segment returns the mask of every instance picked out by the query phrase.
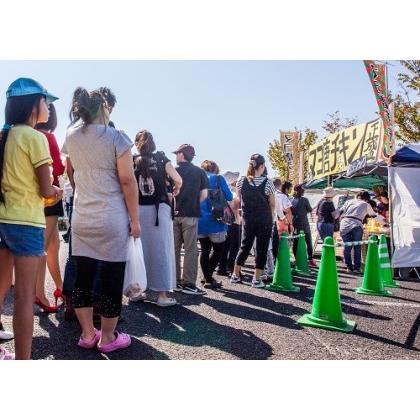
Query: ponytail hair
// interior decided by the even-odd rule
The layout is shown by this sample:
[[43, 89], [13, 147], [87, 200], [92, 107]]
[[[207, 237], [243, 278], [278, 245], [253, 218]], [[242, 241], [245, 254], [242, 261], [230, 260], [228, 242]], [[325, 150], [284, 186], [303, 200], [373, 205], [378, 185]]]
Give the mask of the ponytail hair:
[[9, 133], [13, 125], [20, 124], [26, 124], [30, 118], [35, 107], [38, 120], [40, 105], [40, 101], [43, 96], [42, 94], [30, 94], [32, 95], [14, 96], [7, 98], [5, 110], [5, 123], [0, 133], [0, 204], [6, 204], [5, 199], [1, 187], [4, 171], [5, 149]]
[[74, 125], [77, 121], [82, 120], [85, 126], [91, 124], [93, 120], [99, 116], [103, 111], [104, 106], [112, 108], [116, 101], [115, 97], [109, 88], [102, 87], [89, 93], [84, 87], [78, 87], [73, 94], [72, 104], [69, 117], [71, 122], [70, 125]]
[[154, 141], [153, 136], [148, 130], [143, 129], [136, 134], [135, 140], [135, 144], [138, 150], [140, 155], [136, 162], [136, 168], [144, 178], [151, 177], [150, 169], [152, 162], [152, 154], [156, 151], [156, 146]]
[[246, 178], [247, 176], [248, 181], [252, 181], [255, 176], [256, 172], [265, 162], [265, 160], [263, 156], [259, 154], [253, 154], [250, 159], [247, 171], [247, 173]]

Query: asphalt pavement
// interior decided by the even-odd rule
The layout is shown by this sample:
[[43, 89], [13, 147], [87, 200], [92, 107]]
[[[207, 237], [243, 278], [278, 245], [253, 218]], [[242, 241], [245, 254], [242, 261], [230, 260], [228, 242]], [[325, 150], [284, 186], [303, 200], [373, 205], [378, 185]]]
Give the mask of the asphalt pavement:
[[[80, 329], [77, 321], [65, 321], [62, 310], [56, 314], [45, 314], [36, 306], [33, 345], [33, 359], [124, 359], [128, 360], [155, 359], [420, 359], [420, 280], [400, 281], [401, 289], [391, 289], [392, 297], [369, 296], [356, 294], [353, 290], [361, 284], [361, 277], [347, 274], [339, 261], [339, 281], [343, 313], [346, 318], [357, 323], [356, 329], [350, 334], [299, 326], [296, 321], [299, 317], [311, 310], [316, 276], [294, 276], [294, 281], [301, 289], [300, 293], [281, 294], [261, 289], [254, 289], [246, 284], [231, 285], [226, 277], [216, 277], [223, 282], [223, 288], [216, 291], [208, 290], [206, 296], [192, 296], [179, 293], [174, 294], [180, 305], [165, 308], [159, 307], [152, 302], [130, 303], [124, 298], [122, 317], [117, 329], [132, 335], [132, 347], [106, 355], [101, 354], [96, 350], [84, 350], [76, 346]], [[12, 290], [8, 295], [2, 320], [6, 328], [12, 329]], [[60, 256], [63, 269], [68, 246], [62, 242]], [[10, 351], [14, 351], [14, 340], [0, 343]], [[54, 289], [52, 280], [48, 278], [47, 285], [50, 300]]]

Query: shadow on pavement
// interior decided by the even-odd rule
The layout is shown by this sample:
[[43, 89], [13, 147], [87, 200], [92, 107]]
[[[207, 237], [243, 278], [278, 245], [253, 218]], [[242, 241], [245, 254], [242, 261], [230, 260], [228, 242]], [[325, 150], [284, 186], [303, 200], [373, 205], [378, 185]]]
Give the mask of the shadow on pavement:
[[414, 348], [415, 341], [420, 327], [420, 313], [419, 313], [412, 326], [407, 337], [405, 344], [406, 347], [410, 349], [417, 350], [418, 352], [418, 348]]
[[[282, 315], [301, 315], [306, 312], [304, 309], [288, 303], [281, 303], [267, 297], [241, 291], [222, 289], [221, 291], [225, 297], [252, 305], [261, 308], [267, 309]], [[232, 309], [230, 315], [242, 318], [241, 313], [244, 307], [238, 305], [234, 305], [237, 306], [236, 310]], [[227, 302], [219, 300], [215, 306], [213, 302], [209, 302], [210, 298], [204, 302], [218, 310], [218, 305], [222, 306]], [[255, 320], [265, 322], [264, 320], [258, 318], [259, 309], [256, 309], [256, 318], [252, 317], [247, 319]], [[220, 311], [224, 312], [222, 308]], [[277, 322], [273, 323], [277, 325]]]
[[[408, 338], [405, 343], [401, 343], [396, 341], [361, 330], [356, 328], [354, 332], [354, 336], [355, 335], [372, 340], [377, 341], [381, 343], [395, 346], [406, 349], [412, 350], [418, 352], [419, 352], [419, 349], [412, 347], [415, 338], [416, 332], [412, 333], [413, 329], [411, 330], [409, 336], [411, 342], [412, 340], [412, 343], [407, 343]], [[411, 339], [412, 335], [414, 335], [414, 339]]]
[[[268, 344], [249, 331], [219, 324], [180, 305], [174, 307], [162, 308], [152, 304], [138, 303], [123, 307], [123, 322], [119, 323], [118, 330], [132, 335], [132, 344], [129, 348], [105, 355], [100, 354], [96, 349], [88, 350], [79, 348], [76, 344], [80, 334], [80, 328], [77, 321], [64, 321], [62, 313], [51, 315], [39, 313], [39, 326], [47, 332], [49, 336], [35, 336], [33, 340], [33, 359], [46, 359], [87, 360], [98, 359], [123, 360], [166, 359], [170, 358], [167, 354], [143, 342], [140, 336], [148, 336], [161, 340], [192, 347], [208, 346], [220, 350], [240, 359], [267, 359], [273, 355], [273, 350]], [[272, 315], [260, 310], [259, 317]], [[53, 316], [59, 321], [57, 326], [53, 321]], [[288, 318], [282, 318], [283, 323]]]
[[138, 304], [130, 304], [130, 308], [134, 305], [143, 309], [137, 311], [136, 320], [130, 319], [124, 331], [136, 336], [147, 335], [155, 338], [190, 347], [200, 347], [205, 346], [212, 347], [232, 355], [240, 359], [267, 359], [273, 355], [273, 351], [270, 345], [256, 336], [250, 331], [234, 328], [227, 325], [219, 324], [180, 305], [166, 308], [162, 308], [152, 304], [140, 303]]
[[[35, 336], [33, 339], [33, 350], [32, 354], [34, 359], [44, 359], [49, 358], [69, 360], [98, 360], [106, 358], [110, 359], [139, 360], [169, 359], [169, 357], [164, 353], [147, 344], [142, 342], [134, 337], [132, 337], [132, 344], [129, 348], [117, 351], [104, 357], [95, 349], [84, 349], [80, 348], [76, 345], [81, 331], [77, 321], [64, 321], [62, 312], [55, 315], [59, 323], [57, 327], [47, 314], [40, 314], [39, 319], [39, 324], [50, 336]], [[128, 332], [126, 323], [122, 322], [116, 328], [124, 332]]]

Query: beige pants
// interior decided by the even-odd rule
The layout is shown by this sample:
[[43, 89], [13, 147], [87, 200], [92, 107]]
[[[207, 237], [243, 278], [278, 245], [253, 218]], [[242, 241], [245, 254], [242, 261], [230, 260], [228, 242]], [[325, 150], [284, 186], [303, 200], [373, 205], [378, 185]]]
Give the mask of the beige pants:
[[[188, 217], [175, 217], [173, 224], [174, 230], [175, 253], [177, 282], [183, 284], [190, 283], [194, 285], [196, 284], [198, 269], [198, 257], [199, 255], [197, 243], [197, 238], [198, 218]], [[185, 253], [183, 263], [183, 272], [181, 276], [181, 252], [182, 244], [184, 244], [184, 249]]]

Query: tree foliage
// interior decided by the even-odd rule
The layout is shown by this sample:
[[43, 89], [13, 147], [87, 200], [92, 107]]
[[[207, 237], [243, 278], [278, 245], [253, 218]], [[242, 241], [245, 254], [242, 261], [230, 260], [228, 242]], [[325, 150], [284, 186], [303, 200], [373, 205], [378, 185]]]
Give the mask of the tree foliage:
[[[418, 99], [420, 95], [420, 60], [407, 60], [400, 62], [407, 71], [403, 73], [399, 73], [398, 78], [402, 92], [398, 92], [394, 99], [395, 111], [396, 135], [398, 140], [402, 143], [420, 142], [420, 103]], [[415, 99], [412, 99], [413, 95]]]
[[352, 126], [357, 124], [357, 117], [349, 118], [344, 118], [344, 119], [340, 116], [340, 112], [338, 110], [331, 114], [327, 114], [328, 118], [329, 119], [323, 120], [323, 124], [322, 128], [328, 133], [332, 134], [344, 129]]
[[[288, 163], [282, 146], [279, 140], [275, 140], [269, 144], [268, 153], [269, 160], [273, 168], [277, 173], [282, 182], [288, 179]], [[293, 150], [294, 155], [293, 158], [297, 160], [300, 155], [300, 152], [303, 152], [303, 165], [304, 179], [306, 179], [308, 175], [308, 155], [309, 147], [317, 141], [318, 137], [316, 131], [306, 128], [301, 136], [300, 142], [297, 148]], [[298, 175], [295, 173], [295, 179], [290, 181], [298, 182], [297, 179]], [[296, 131], [300, 130], [295, 129]]]
[[268, 153], [269, 160], [273, 168], [277, 173], [283, 183], [287, 178], [288, 170], [288, 164], [282, 147], [279, 140], [275, 140], [269, 144]]

